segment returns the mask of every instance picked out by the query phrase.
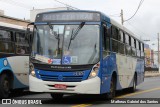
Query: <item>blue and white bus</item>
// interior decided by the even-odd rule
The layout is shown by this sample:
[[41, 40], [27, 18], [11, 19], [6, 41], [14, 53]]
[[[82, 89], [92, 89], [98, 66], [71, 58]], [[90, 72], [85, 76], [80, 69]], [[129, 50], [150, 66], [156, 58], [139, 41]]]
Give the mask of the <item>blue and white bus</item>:
[[32, 23], [34, 26], [34, 38], [32, 42], [32, 51], [30, 59], [30, 70], [29, 81], [30, 91], [37, 92], [44, 92], [51, 93], [51, 96], [56, 99], [62, 98], [64, 94], [72, 93], [79, 94], [102, 94], [107, 96], [111, 98], [115, 97], [116, 90], [121, 90], [128, 87], [131, 91], [135, 91], [137, 85], [138, 85], [144, 81], [144, 47], [143, 42], [137, 39], [135, 35], [124, 27], [120, 25], [114, 21], [109, 17], [100, 12], [94, 11], [81, 11], [73, 10], [71, 11], [58, 11], [41, 13], [37, 15], [34, 23]]
[[21, 90], [25, 88], [28, 88], [28, 83], [29, 83], [28, 79], [29, 69], [29, 44], [28, 40], [30, 40], [25, 36], [26, 30], [27, 29], [21, 26], [0, 22], [0, 98], [5, 98], [9, 97], [10, 92], [14, 89], [14, 90], [16, 89]]

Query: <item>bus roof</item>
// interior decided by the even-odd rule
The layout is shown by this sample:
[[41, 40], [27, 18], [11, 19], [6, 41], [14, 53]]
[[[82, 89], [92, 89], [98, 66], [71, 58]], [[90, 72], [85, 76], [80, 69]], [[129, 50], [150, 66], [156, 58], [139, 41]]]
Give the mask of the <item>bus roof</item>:
[[130, 36], [134, 38], [143, 43], [144, 43], [142, 40], [138, 39], [137, 35], [136, 35], [128, 29], [115, 21], [116, 20], [111, 19], [111, 24], [112, 24], [122, 30], [129, 34]]
[[54, 11], [42, 12], [36, 15], [42, 14], [51, 13], [64, 12], [86, 12], [99, 13], [101, 14], [102, 13], [98, 11], [86, 10], [56, 10]]
[[[143, 41], [137, 38], [137, 35], [136, 35], [128, 29], [114, 20], [108, 16], [101, 12], [100, 11], [101, 15], [101, 18], [102, 16], [104, 20], [113, 25], [117, 27], [127, 33], [132, 37], [141, 42], [144, 43]], [[110, 19], [110, 22], [106, 21], [109, 19]]]
[[2, 27], [6, 27], [11, 28], [22, 30], [26, 30], [26, 27], [13, 24], [5, 23], [4, 22], [0, 22], [0, 26]]

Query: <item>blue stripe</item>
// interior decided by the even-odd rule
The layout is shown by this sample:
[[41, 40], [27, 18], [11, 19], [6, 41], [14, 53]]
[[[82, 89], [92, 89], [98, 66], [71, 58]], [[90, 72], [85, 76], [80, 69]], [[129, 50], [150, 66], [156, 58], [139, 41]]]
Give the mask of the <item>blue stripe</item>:
[[[12, 73], [14, 77], [13, 86], [12, 88], [14, 89], [19, 88], [24, 88], [29, 87], [25, 85], [18, 80], [13, 71], [7, 59], [8, 58], [0, 58], [0, 75], [3, 71], [7, 71], [6, 70], [11, 72]], [[4, 65], [4, 61], [7, 61], [7, 65]]]
[[[53, 81], [68, 82], [78, 82], [88, 79], [89, 73], [90, 75], [90, 70], [78, 71], [69, 71], [65, 72], [55, 71], [51, 71], [41, 70], [35, 69], [36, 75], [37, 78], [45, 81]], [[82, 73], [83, 71], [83, 74], [81, 75], [77, 73]], [[76, 73], [78, 74], [75, 74]]]

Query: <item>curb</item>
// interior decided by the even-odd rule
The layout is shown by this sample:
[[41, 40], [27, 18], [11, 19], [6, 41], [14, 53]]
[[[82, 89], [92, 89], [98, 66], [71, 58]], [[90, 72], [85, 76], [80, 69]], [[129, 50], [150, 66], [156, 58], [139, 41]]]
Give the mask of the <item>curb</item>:
[[154, 73], [150, 74], [145, 74], [145, 77], [159, 77], [160, 75], [159, 73]]

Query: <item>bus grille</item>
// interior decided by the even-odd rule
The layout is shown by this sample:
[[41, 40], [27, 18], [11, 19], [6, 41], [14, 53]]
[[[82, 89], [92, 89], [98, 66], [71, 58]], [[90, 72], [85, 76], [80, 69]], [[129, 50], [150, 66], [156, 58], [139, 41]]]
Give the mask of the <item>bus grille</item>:
[[41, 79], [45, 81], [51, 81], [64, 82], [78, 82], [82, 81], [83, 76], [63, 76], [63, 79], [59, 79], [59, 77], [58, 76], [46, 75], [40, 75]]

